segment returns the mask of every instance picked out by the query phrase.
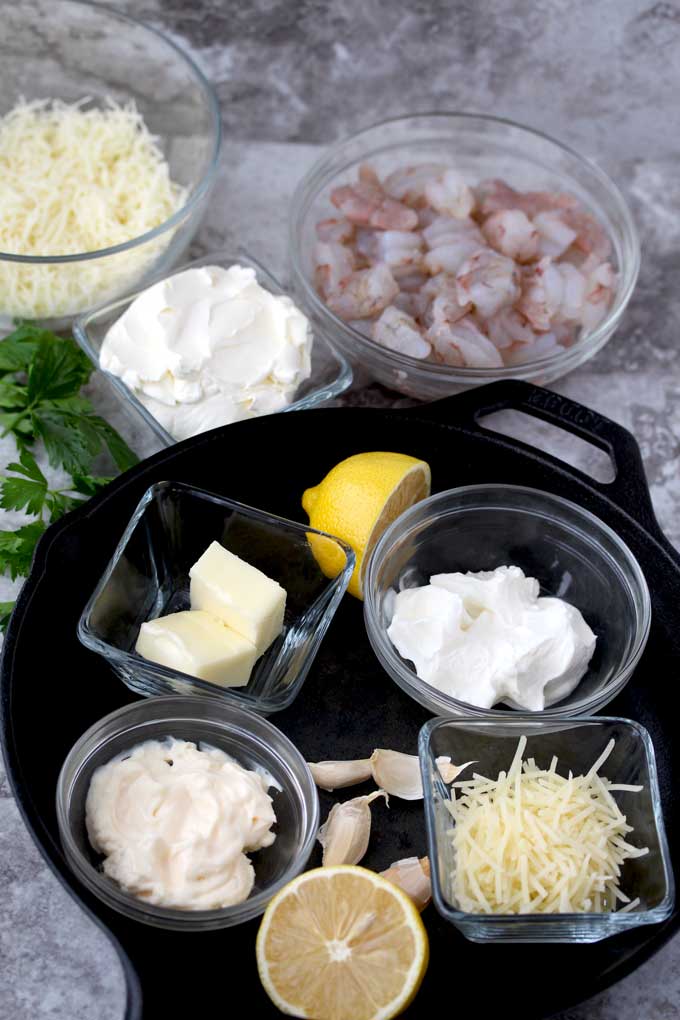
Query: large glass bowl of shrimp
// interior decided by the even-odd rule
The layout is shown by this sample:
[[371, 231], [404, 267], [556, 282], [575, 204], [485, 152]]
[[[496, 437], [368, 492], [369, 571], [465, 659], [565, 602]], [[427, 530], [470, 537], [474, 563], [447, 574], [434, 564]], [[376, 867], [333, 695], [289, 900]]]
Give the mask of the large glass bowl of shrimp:
[[324, 324], [342, 351], [384, 385], [421, 400], [435, 399], [491, 380], [513, 378], [548, 384], [597, 354], [616, 330], [635, 285], [640, 263], [639, 241], [632, 215], [618, 187], [597, 165], [545, 134], [501, 118], [461, 113], [435, 113], [400, 117], [377, 124], [331, 147], [299, 184], [291, 205], [289, 244], [294, 291], [310, 316]]

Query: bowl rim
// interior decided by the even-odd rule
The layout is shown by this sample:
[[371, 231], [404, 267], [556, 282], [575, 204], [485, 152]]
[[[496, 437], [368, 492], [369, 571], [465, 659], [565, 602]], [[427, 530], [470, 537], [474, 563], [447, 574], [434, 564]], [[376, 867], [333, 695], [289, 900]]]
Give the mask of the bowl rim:
[[[223, 687], [143, 658], [138, 653], [120, 648], [103, 639], [91, 628], [90, 619], [93, 608], [108, 584], [112, 574], [132, 535], [157, 492], [171, 488], [218, 503], [246, 516], [288, 528], [305, 535], [318, 535], [332, 540], [345, 552], [346, 564], [334, 578], [327, 578], [326, 596], [329, 600], [323, 611], [323, 618], [315, 630], [319, 642], [324, 635], [348, 586], [356, 561], [356, 556], [352, 548], [343, 539], [301, 523], [260, 509], [192, 484], [171, 479], [153, 482], [144, 492], [131, 515], [105, 569], [88, 599], [79, 618], [76, 633], [81, 644], [89, 650], [99, 655], [115, 670], [115, 664], [121, 664], [133, 671], [142, 663], [149, 663], [166, 684], [180, 681], [203, 693], [196, 696], [216, 699], [221, 703], [234, 704], [259, 716], [267, 715], [288, 708], [297, 696], [306, 678], [309, 667], [300, 669], [282, 697], [249, 695], [250, 700], [244, 705], [245, 688]], [[152, 700], [161, 697], [189, 697], [193, 695], [176, 694], [160, 695], [148, 695]], [[324, 598], [322, 593], [315, 601]], [[318, 644], [312, 659], [318, 651]]]
[[543, 925], [559, 928], [567, 924], [576, 924], [598, 928], [611, 928], [612, 932], [664, 920], [671, 914], [675, 900], [675, 881], [666, 831], [653, 741], [648, 730], [638, 721], [619, 716], [587, 716], [550, 719], [536, 717], [532, 720], [509, 719], [510, 728], [520, 730], [528, 725], [537, 730], [565, 726], [572, 728], [584, 725], [619, 724], [636, 732], [643, 746], [649, 775], [649, 794], [665, 884], [665, 894], [661, 903], [645, 910], [625, 912], [621, 911], [591, 913], [475, 914], [457, 909], [444, 895], [439, 878], [436, 853], [438, 842], [434, 816], [435, 808], [430, 784], [431, 738], [435, 731], [448, 725], [460, 728], [500, 729], [509, 724], [495, 719], [467, 719], [439, 716], [427, 721], [420, 729], [418, 739], [418, 751], [424, 794], [424, 809], [428, 850], [432, 864], [433, 899], [440, 915], [464, 931], [468, 925], [511, 926], [518, 922], [534, 926]]
[[[77, 315], [72, 324], [73, 337], [98, 371], [104, 375], [124, 401], [134, 409], [164, 447], [169, 447], [181, 442], [162, 426], [133, 390], [119, 377], [101, 367], [99, 353], [90, 341], [90, 327], [98, 317], [126, 310], [129, 305], [152, 286], [188, 270], [212, 264], [213, 259], [219, 266], [228, 262], [233, 265], [244, 263], [255, 270], [260, 282], [276, 295], [290, 297], [289, 293], [270, 270], [244, 247], [239, 245], [235, 249], [223, 248], [215, 249], [179, 265], [151, 275], [143, 286], [128, 291], [114, 299], [100, 304]], [[318, 342], [331, 353], [337, 365], [337, 375], [333, 380], [315, 389], [274, 413], [281, 413], [314, 407], [339, 396], [352, 385], [353, 370], [345, 355], [333, 343], [325, 326], [309, 322], [312, 333], [312, 346]]]
[[160, 224], [145, 233], [115, 245], [87, 252], [57, 255], [25, 255], [0, 251], [0, 261], [15, 262], [33, 265], [64, 264], [92, 260], [124, 252], [153, 240], [185, 219], [206, 195], [213, 183], [218, 169], [223, 134], [219, 102], [215, 88], [192, 57], [164, 32], [133, 16], [95, 0], [58, 0], [58, 2], [93, 9], [106, 17], [126, 22], [153, 35], [172, 51], [186, 66], [204, 95], [212, 124], [212, 149], [207, 166], [201, 178], [182, 206]]
[[[618, 185], [597, 163], [546, 132], [506, 117], [467, 111], [422, 111], [390, 117], [365, 127], [330, 146], [313, 164], [297, 185], [289, 206], [288, 229], [289, 256], [293, 290], [299, 294], [304, 307], [310, 309], [312, 314], [327, 322], [347, 344], [358, 346], [357, 356], [363, 354], [376, 356], [396, 371], [418, 373], [432, 381], [468, 384], [475, 382], [483, 383], [501, 379], [533, 378], [536, 371], [564, 373], [583, 362], [584, 346], [588, 358], [597, 353], [610, 337], [626, 309], [636, 285], [640, 269], [641, 255], [639, 235], [630, 207]], [[617, 273], [624, 284], [602, 322], [591, 332], [580, 337], [572, 346], [554, 354], [543, 355], [521, 364], [496, 368], [453, 367], [423, 360], [388, 349], [360, 332], [334, 313], [322, 299], [303, 270], [298, 241], [303, 216], [309, 204], [330, 181], [325, 177], [328, 167], [344, 149], [378, 129], [420, 119], [467, 123], [479, 121], [511, 128], [548, 143], [577, 161], [592, 174], [614, 199], [623, 223], [623, 232], [629, 240], [632, 257], [624, 275], [624, 266], [618, 266]], [[357, 166], [358, 159], [353, 159], [333, 175]]]
[[[62, 764], [56, 786], [55, 803], [62, 850], [71, 869], [78, 879], [105, 904], [128, 917], [151, 925], [179, 930], [214, 929], [242, 923], [260, 915], [273, 895], [305, 867], [315, 843], [320, 815], [318, 791], [304, 756], [286, 734], [264, 717], [241, 705], [204, 698], [198, 695], [168, 695], [135, 701], [119, 707], [96, 721], [73, 743]], [[254, 740], [253, 729], [263, 729], [282, 743], [286, 755], [272, 752], [270, 744], [263, 744], [268, 754], [289, 765], [292, 760], [298, 768], [306, 786], [295, 784], [287, 790], [299, 804], [304, 804], [307, 822], [301, 850], [289, 863], [277, 881], [237, 904], [208, 910], [185, 910], [148, 903], [123, 890], [113, 880], [105, 881], [76, 845], [67, 814], [70, 790], [73, 780], [96, 748], [88, 746], [108, 723], [114, 720], [120, 722], [115, 731], [102, 739], [96, 747], [104, 747], [124, 731], [126, 718], [141, 711], [145, 717], [133, 725], [140, 730], [155, 723], [166, 723], [195, 721], [219, 724], [220, 712], [230, 713], [237, 718], [222, 721], [225, 727], [239, 726]], [[67, 787], [67, 771], [70, 767], [75, 771]], [[165, 707], [172, 710], [166, 718], [163, 712]], [[207, 712], [214, 716], [207, 720], [202, 717]], [[137, 744], [146, 739], [141, 732]]]
[[[589, 510], [559, 495], [532, 487], [493, 482], [454, 487], [434, 494], [410, 507], [385, 530], [372, 550], [366, 567], [364, 587], [364, 620], [369, 641], [378, 660], [393, 681], [420, 704], [439, 715], [449, 710], [456, 719], [502, 722], [514, 720], [525, 723], [538, 720], [557, 721], [587, 714], [603, 707], [622, 689], [631, 677], [645, 649], [651, 628], [652, 612], [650, 591], [640, 564], [630, 548], [612, 528]], [[625, 661], [602, 689], [595, 694], [567, 705], [559, 701], [537, 712], [514, 708], [483, 708], [457, 699], [425, 682], [408, 666], [393, 646], [380, 622], [379, 611], [375, 595], [375, 574], [394, 542], [404, 534], [425, 509], [427, 517], [422, 527], [428, 528], [440, 505], [450, 503], [451, 499], [471, 493], [494, 491], [542, 498], [552, 503], [558, 511], [568, 509], [594, 528], [596, 535], [605, 535], [623, 556], [633, 576], [643, 606], [634, 642]], [[462, 508], [450, 507], [449, 513], [443, 516], [452, 516]], [[526, 508], [518, 507], [519, 512], [531, 512]], [[431, 708], [433, 703], [439, 703], [436, 709]], [[563, 523], [558, 513], [555, 518]]]

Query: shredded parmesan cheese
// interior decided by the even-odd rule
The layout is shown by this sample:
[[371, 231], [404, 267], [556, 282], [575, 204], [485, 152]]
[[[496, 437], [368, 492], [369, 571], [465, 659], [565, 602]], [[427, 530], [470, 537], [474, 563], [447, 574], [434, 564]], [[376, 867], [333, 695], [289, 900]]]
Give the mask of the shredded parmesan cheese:
[[[108, 99], [105, 108], [85, 107], [90, 101], [87, 97], [72, 105], [55, 100], [21, 101], [0, 120], [0, 251], [27, 256], [57, 256], [94, 252], [132, 240], [165, 222], [184, 203], [185, 191], [171, 181], [167, 162], [133, 102], [122, 106]], [[171, 239], [171, 232], [124, 253], [70, 263], [38, 265], [0, 260], [0, 313], [22, 318], [56, 318], [80, 312], [118, 293], [139, 276]]]
[[639, 901], [631, 901], [618, 887], [624, 861], [647, 854], [648, 848], [639, 849], [625, 839], [632, 830], [610, 791], [639, 792], [643, 787], [612, 783], [597, 773], [615, 745], [613, 739], [586, 775], [563, 777], [557, 773], [557, 761], [554, 757], [548, 770], [538, 768], [533, 758], [522, 761], [527, 737], [521, 738], [508, 773], [502, 772], [495, 781], [475, 773], [472, 780], [455, 782], [447, 805], [456, 823], [451, 833], [455, 854], [453, 893], [457, 908], [470, 913], [501, 914], [612, 912], [622, 903], [624, 911], [633, 909]]

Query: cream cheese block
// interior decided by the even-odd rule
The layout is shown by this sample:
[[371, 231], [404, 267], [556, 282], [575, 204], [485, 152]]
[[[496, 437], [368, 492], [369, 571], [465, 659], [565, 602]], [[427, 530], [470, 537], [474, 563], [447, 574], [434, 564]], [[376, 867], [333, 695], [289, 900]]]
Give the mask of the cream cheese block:
[[286, 599], [286, 592], [282, 587], [259, 570], [227, 550], [214, 540], [205, 552], [190, 570], [190, 594], [192, 610], [201, 610], [211, 614], [255, 645], [258, 656], [263, 653], [282, 631]]
[[259, 653], [252, 642], [207, 612], [193, 610], [178, 612], [142, 623], [136, 646], [137, 653], [152, 661], [195, 677], [225, 687], [239, 687], [247, 684]]

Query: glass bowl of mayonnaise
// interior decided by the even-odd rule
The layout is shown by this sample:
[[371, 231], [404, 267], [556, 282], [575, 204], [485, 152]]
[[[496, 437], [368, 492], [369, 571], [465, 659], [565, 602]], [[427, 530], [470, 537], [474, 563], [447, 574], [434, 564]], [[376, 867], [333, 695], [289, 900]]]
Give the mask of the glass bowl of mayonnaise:
[[79, 317], [74, 324], [74, 335], [79, 345], [122, 397], [143, 419], [160, 444], [168, 446], [216, 427], [272, 413], [316, 407], [342, 394], [352, 383], [352, 370], [346, 358], [335, 349], [324, 326], [312, 325], [268, 270], [244, 250], [233, 252], [219, 250], [181, 266], [171, 274], [157, 275], [146, 287]]
[[559, 718], [593, 714], [611, 701], [630, 679], [644, 650], [651, 625], [651, 601], [643, 573], [631, 550], [612, 529], [584, 508], [553, 494], [520, 486], [483, 484], [447, 490], [418, 503], [395, 521], [377, 543], [366, 569], [364, 614], [368, 636], [381, 665], [404, 691], [435, 714], [497, 719], [534, 717]]
[[75, 742], [62, 767], [57, 786], [56, 805], [63, 852], [76, 877], [106, 905], [132, 919], [157, 927], [186, 931], [212, 930], [236, 925], [261, 915], [274, 893], [304, 869], [316, 839], [319, 817], [318, 797], [312, 776], [301, 754], [282, 732], [260, 716], [236, 705], [194, 696], [166, 696], [128, 704], [97, 721]]

